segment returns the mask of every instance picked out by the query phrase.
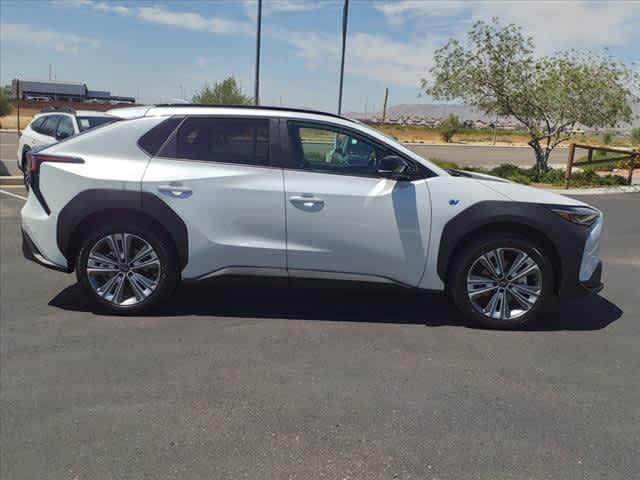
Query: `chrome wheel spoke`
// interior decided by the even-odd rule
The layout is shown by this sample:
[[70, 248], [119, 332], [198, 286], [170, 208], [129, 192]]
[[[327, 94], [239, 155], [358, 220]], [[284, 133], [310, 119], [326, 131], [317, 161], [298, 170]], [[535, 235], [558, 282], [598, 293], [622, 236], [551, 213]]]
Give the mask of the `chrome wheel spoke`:
[[542, 277], [540, 268], [534, 259], [525, 252], [519, 249], [511, 247], [503, 247], [489, 251], [479, 256], [472, 264], [467, 275], [467, 296], [474, 309], [484, 316], [498, 320], [511, 320], [524, 315], [532, 309], [540, 298], [542, 291]]
[[114, 233], [103, 238], [97, 242], [90, 251], [85, 269], [89, 283], [96, 293], [105, 300], [115, 305], [132, 305], [142, 302], [154, 292], [159, 282], [162, 266], [160, 260], [152, 246], [142, 238], [136, 235], [128, 233]]

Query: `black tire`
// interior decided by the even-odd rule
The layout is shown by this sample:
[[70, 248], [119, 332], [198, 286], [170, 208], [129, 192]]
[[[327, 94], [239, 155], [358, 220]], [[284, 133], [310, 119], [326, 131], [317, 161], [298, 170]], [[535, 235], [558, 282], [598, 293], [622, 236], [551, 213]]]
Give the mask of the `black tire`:
[[[550, 260], [544, 250], [527, 238], [518, 234], [506, 233], [493, 233], [482, 235], [467, 242], [454, 253], [454, 257], [448, 276], [448, 289], [456, 306], [470, 321], [479, 326], [494, 329], [519, 329], [534, 322], [537, 316], [547, 308], [553, 299], [555, 278]], [[469, 288], [467, 284], [468, 277], [472, 268], [474, 273], [483, 268], [483, 264], [479, 257], [495, 251], [503, 248], [503, 255], [515, 258], [519, 250], [530, 257], [539, 267], [539, 277], [533, 272], [533, 280], [539, 283], [539, 295], [530, 297], [536, 299], [528, 311], [516, 315], [512, 318], [494, 318], [480, 311], [481, 303], [486, 297], [490, 297], [485, 308], [488, 308], [496, 289], [479, 297], [474, 295], [475, 307], [470, 297]], [[519, 303], [517, 298], [511, 293], [513, 286], [507, 282], [504, 273], [502, 279], [493, 283], [499, 287], [489, 286], [505, 292], [504, 298], [508, 298], [506, 305], [514, 305], [524, 311], [523, 303]], [[505, 271], [509, 270], [508, 258], [505, 262]], [[515, 282], [517, 288], [522, 285]], [[494, 304], [499, 306], [502, 302]], [[528, 282], [530, 277], [525, 277]], [[512, 260], [512, 266], [516, 260]], [[520, 311], [513, 309], [516, 313]]]
[[[132, 223], [114, 223], [103, 226], [92, 231], [83, 239], [76, 259], [75, 269], [78, 282], [82, 287], [91, 303], [99, 312], [122, 315], [135, 315], [148, 312], [156, 308], [172, 294], [180, 280], [180, 269], [175, 249], [168, 235], [160, 229], [140, 227]], [[137, 303], [130, 305], [118, 305], [107, 300], [97, 293], [91, 283], [87, 271], [89, 255], [94, 246], [107, 236], [120, 233], [131, 234], [147, 242], [154, 250], [159, 261], [159, 272], [156, 286], [148, 296]]]

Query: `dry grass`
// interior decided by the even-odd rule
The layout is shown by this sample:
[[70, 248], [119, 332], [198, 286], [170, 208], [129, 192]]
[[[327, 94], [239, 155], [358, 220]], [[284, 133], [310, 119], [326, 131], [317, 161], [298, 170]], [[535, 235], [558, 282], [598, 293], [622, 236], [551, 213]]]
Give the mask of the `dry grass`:
[[[23, 129], [32, 119], [34, 115], [40, 112], [40, 108], [20, 108], [20, 127]], [[15, 109], [9, 116], [0, 117], [0, 122], [1, 128], [6, 129], [17, 129], [17, 110]]]

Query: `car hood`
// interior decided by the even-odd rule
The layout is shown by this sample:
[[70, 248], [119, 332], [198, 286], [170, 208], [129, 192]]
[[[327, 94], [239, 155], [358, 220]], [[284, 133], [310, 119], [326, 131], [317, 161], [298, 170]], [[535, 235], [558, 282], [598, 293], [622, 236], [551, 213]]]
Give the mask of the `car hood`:
[[531, 187], [492, 177], [496, 179], [483, 179], [475, 177], [479, 183], [513, 201], [532, 203], [557, 205], [578, 206], [589, 206], [589, 205], [576, 199], [541, 189]]

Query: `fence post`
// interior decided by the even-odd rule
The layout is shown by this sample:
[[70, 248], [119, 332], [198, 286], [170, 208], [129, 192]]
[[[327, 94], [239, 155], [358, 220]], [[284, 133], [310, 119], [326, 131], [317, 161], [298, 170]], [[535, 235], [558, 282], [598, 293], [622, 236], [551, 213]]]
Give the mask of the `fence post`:
[[640, 157], [640, 155], [632, 155], [629, 162], [629, 168], [627, 181], [628, 185], [632, 185], [633, 177], [633, 172], [635, 164], [635, 160]]
[[575, 152], [575, 144], [573, 143], [569, 145], [569, 147], [567, 165], [567, 167], [565, 179], [566, 180], [565, 185], [565, 189], [568, 189], [569, 187], [571, 175]]
[[589, 149], [588, 152], [588, 163], [591, 163], [592, 161], [593, 154], [593, 150], [591, 149]]

